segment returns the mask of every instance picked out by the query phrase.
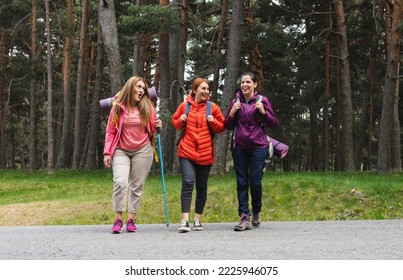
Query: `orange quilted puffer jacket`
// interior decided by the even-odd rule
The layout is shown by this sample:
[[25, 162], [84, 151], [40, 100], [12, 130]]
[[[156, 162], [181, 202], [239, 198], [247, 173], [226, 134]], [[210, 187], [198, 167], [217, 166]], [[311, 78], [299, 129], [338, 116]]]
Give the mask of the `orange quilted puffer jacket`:
[[[190, 94], [186, 99], [186, 101], [182, 103], [172, 117], [172, 125], [178, 130], [182, 130], [185, 126], [185, 131], [182, 138], [179, 143], [177, 157], [184, 157], [199, 165], [210, 165], [215, 162], [214, 145], [210, 132], [209, 125], [215, 133], [220, 133], [225, 130], [224, 123], [224, 117], [218, 105], [212, 102], [212, 113], [214, 120], [208, 124], [206, 116], [206, 102], [196, 103]], [[188, 115], [186, 125], [180, 120], [181, 115], [185, 113], [186, 106], [186, 102], [190, 102], [191, 106]]]

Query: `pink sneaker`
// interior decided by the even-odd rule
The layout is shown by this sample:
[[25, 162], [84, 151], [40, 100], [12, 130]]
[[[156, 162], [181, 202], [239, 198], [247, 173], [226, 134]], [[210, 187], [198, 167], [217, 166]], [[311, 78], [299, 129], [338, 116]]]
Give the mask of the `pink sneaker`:
[[121, 228], [122, 230], [123, 223], [121, 219], [116, 219], [116, 220], [112, 228], [112, 233], [117, 234], [117, 233], [121, 233]]
[[129, 219], [127, 222], [126, 229], [127, 232], [136, 232], [137, 230], [137, 228], [135, 224], [134, 223], [133, 219]]

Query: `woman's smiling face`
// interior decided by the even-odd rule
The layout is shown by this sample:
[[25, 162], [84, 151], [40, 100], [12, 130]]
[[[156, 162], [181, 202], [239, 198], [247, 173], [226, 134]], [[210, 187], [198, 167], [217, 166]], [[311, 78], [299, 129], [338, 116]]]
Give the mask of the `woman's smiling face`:
[[209, 86], [206, 82], [202, 82], [198, 87], [195, 93], [195, 101], [199, 103], [208, 99], [210, 95], [210, 91]]
[[241, 90], [244, 95], [252, 95], [257, 85], [252, 79], [252, 77], [248, 75], [243, 75], [241, 79]]

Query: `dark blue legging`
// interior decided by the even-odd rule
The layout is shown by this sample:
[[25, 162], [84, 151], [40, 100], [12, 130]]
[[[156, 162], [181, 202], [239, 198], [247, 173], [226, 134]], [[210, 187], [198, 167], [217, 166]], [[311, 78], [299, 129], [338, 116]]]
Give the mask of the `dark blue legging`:
[[263, 170], [267, 153], [267, 148], [261, 148], [263, 149], [244, 150], [238, 149], [232, 150], [232, 154], [234, 162], [234, 168], [236, 173], [237, 181], [238, 210], [238, 214], [250, 214], [248, 203], [249, 195], [249, 187], [250, 189], [251, 195], [252, 213], [260, 213], [262, 206], [262, 182]]
[[202, 214], [207, 200], [207, 188], [208, 178], [211, 167], [211, 165], [200, 165], [196, 164], [189, 160], [185, 158], [179, 158], [180, 168], [181, 166], [182, 178], [181, 205], [182, 213], [189, 213], [190, 211], [194, 186], [196, 186], [195, 214]]

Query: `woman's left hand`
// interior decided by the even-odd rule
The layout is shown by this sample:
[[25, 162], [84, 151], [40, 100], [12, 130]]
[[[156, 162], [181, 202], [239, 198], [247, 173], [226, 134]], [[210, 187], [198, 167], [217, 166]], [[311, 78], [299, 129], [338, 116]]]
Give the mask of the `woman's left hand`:
[[154, 123], [154, 126], [157, 128], [162, 128], [162, 121], [160, 119], [156, 119]]
[[110, 168], [111, 166], [111, 156], [109, 155], [104, 155], [104, 161], [103, 159], [105, 167]]
[[258, 111], [262, 114], [265, 114], [265, 109], [263, 103], [259, 101], [260, 102], [256, 102], [255, 105], [255, 109], [260, 110]]

